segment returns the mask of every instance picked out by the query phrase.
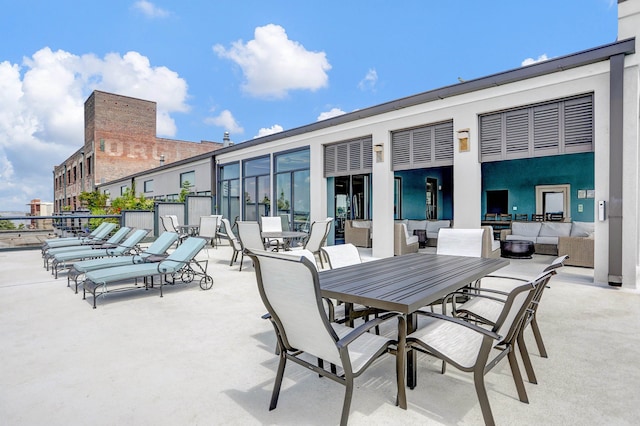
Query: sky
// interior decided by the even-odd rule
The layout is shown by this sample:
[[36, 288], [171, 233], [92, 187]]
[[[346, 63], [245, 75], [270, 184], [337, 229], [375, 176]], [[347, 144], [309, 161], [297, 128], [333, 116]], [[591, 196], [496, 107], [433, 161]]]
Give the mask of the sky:
[[238, 143], [404, 97], [615, 42], [617, 34], [617, 0], [490, 0], [338, 0], [250, 0], [221, 1], [213, 0], [111, 0], [107, 1], [53, 0], [0, 0], [0, 211], [28, 211], [26, 204], [33, 198], [53, 201], [53, 168], [79, 149], [84, 141], [84, 103], [94, 89], [157, 102], [157, 136], [197, 142], [203, 140], [221, 142], [225, 131]]

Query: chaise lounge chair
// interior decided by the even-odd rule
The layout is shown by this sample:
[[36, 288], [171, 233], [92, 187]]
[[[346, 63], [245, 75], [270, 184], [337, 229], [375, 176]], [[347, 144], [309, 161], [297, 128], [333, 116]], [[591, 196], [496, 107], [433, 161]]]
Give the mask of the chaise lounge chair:
[[122, 227], [117, 231], [106, 241], [95, 241], [90, 243], [51, 248], [44, 254], [44, 267], [49, 271], [49, 264], [55, 255], [63, 253], [87, 249], [102, 248], [100, 249], [112, 248], [120, 244], [131, 230], [129, 227]]
[[165, 232], [156, 239], [147, 249], [140, 253], [135, 255], [86, 260], [75, 262], [72, 266], [67, 275], [67, 286], [70, 287], [70, 280], [73, 279], [75, 283], [75, 293], [78, 293], [78, 277], [91, 271], [108, 268], [150, 262], [158, 262], [167, 257], [166, 251], [177, 241], [178, 237], [177, 233]]
[[100, 248], [86, 248], [73, 251], [59, 253], [54, 255], [51, 266], [52, 272], [57, 280], [58, 277], [58, 271], [62, 269], [67, 269], [72, 265], [74, 261], [127, 255], [136, 250], [138, 245], [146, 236], [151, 231], [147, 229], [139, 229], [130, 233], [127, 239], [114, 247]]
[[45, 240], [42, 247], [42, 256], [44, 257], [48, 250], [53, 248], [69, 246], [76, 246], [84, 244], [88, 244], [103, 243], [116, 226], [116, 224], [108, 222], [104, 222], [88, 235], [80, 237], [54, 238]]
[[[204, 269], [198, 262], [193, 261], [195, 257], [202, 249], [206, 243], [205, 239], [194, 237], [189, 237], [170, 255], [165, 259], [157, 263], [146, 263], [94, 270], [85, 274], [85, 279], [83, 283], [83, 300], [88, 292], [93, 295], [93, 308], [96, 309], [96, 298], [109, 292], [109, 287], [113, 285], [121, 286], [123, 283], [127, 286], [118, 288], [112, 291], [141, 288], [137, 284], [137, 278], [144, 278], [144, 289], [153, 288], [153, 276], [160, 275], [160, 297], [163, 297], [162, 289], [166, 275], [170, 274], [175, 278], [179, 274], [182, 282], [191, 282], [196, 275], [202, 275], [200, 282], [200, 287], [205, 290], [210, 289], [213, 284], [213, 279], [206, 272], [206, 260]], [[132, 280], [136, 281], [134, 285], [129, 284]], [[195, 270], [192, 266], [196, 266], [200, 271]], [[151, 278], [151, 284], [147, 278]]]

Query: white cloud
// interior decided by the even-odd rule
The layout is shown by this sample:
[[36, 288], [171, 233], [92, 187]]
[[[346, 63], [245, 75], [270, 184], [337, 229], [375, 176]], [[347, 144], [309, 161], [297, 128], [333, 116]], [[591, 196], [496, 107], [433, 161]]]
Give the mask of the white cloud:
[[263, 128], [259, 129], [258, 134], [253, 139], [257, 138], [277, 133], [281, 132], [284, 130], [282, 126], [276, 124], [268, 128]]
[[158, 7], [152, 3], [148, 1], [144, 0], [139, 0], [134, 3], [133, 8], [139, 11], [147, 17], [152, 18], [163, 18], [169, 16], [170, 14], [169, 12], [163, 9]]
[[323, 112], [317, 117], [317, 121], [320, 121], [345, 114], [347, 113], [339, 108], [333, 108], [329, 111]]
[[243, 134], [244, 130], [237, 122], [229, 110], [223, 110], [220, 114], [214, 117], [209, 117], [204, 120], [206, 124], [212, 125], [224, 128], [227, 131], [232, 134]]
[[213, 47], [214, 52], [220, 57], [229, 59], [236, 63], [242, 70], [245, 80], [242, 87], [244, 91], [253, 96], [267, 98], [283, 98], [292, 90], [308, 90], [315, 91], [328, 85], [328, 77], [327, 73], [331, 68], [324, 52], [312, 52], [307, 50], [299, 43], [289, 39], [283, 27], [272, 24], [261, 27], [256, 27], [254, 34], [254, 39], [245, 44], [240, 40], [234, 42], [228, 50], [218, 44]]
[[369, 91], [375, 91], [376, 85], [378, 78], [377, 71], [374, 69], [369, 69], [367, 73], [363, 79], [358, 83], [358, 88], [363, 91], [371, 90]]
[[521, 66], [525, 66], [534, 64], [540, 62], [545, 61], [549, 59], [546, 54], [541, 54], [537, 59], [529, 58], [526, 59], [522, 61]]
[[186, 82], [174, 72], [164, 67], [152, 67], [147, 58], [136, 52], [129, 52], [122, 56], [113, 52], [101, 59], [91, 54], [79, 56], [62, 50], [54, 51], [46, 47], [25, 58], [21, 65], [0, 61], [0, 176], [2, 180], [0, 187], [0, 209], [23, 211], [31, 198], [40, 198], [44, 201], [52, 201], [52, 168], [81, 147], [84, 140], [84, 101], [95, 89], [157, 102], [157, 132], [159, 136], [173, 137], [177, 131], [171, 113], [188, 111]]

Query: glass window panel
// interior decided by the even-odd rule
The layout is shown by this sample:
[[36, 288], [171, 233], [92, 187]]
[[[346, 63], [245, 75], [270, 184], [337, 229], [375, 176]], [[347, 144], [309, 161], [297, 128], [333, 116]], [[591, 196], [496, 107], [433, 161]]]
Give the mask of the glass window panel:
[[243, 162], [243, 169], [244, 167], [243, 176], [246, 177], [251, 176], [270, 175], [270, 157], [263, 157], [256, 159], [248, 160]]
[[180, 187], [184, 187], [183, 186], [187, 181], [189, 185], [189, 187], [193, 187], [195, 184], [195, 171], [188, 171], [190, 172], [181, 173], [180, 176]]
[[240, 172], [239, 166], [238, 162], [233, 164], [228, 164], [220, 167], [220, 179], [222, 180], [235, 179], [239, 178]]
[[294, 230], [309, 231], [310, 199], [310, 174], [309, 170], [293, 172], [294, 198], [294, 204], [293, 218]]
[[303, 150], [281, 154], [276, 156], [276, 172], [279, 173], [289, 171], [299, 170], [304, 169], [308, 169], [310, 162], [310, 152], [308, 148]]

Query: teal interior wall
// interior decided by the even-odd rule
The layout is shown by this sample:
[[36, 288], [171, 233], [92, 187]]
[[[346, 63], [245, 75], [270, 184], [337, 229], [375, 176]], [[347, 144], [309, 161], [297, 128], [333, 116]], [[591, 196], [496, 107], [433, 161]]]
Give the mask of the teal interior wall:
[[402, 178], [402, 219], [426, 219], [426, 177], [437, 179], [438, 185], [442, 187], [438, 192], [438, 219], [453, 219], [453, 170], [451, 166], [444, 167], [403, 171], [396, 171], [393, 176]]
[[[482, 213], [486, 212], [486, 190], [508, 190], [508, 200], [510, 213], [521, 213], [532, 214], [536, 211], [535, 185], [571, 184], [571, 220], [576, 221], [594, 222], [594, 198], [578, 198], [578, 190], [594, 189], [594, 152], [564, 155], [486, 163], [482, 163]], [[582, 205], [582, 212], [579, 212], [579, 205]], [[518, 207], [514, 212], [513, 207]]]

